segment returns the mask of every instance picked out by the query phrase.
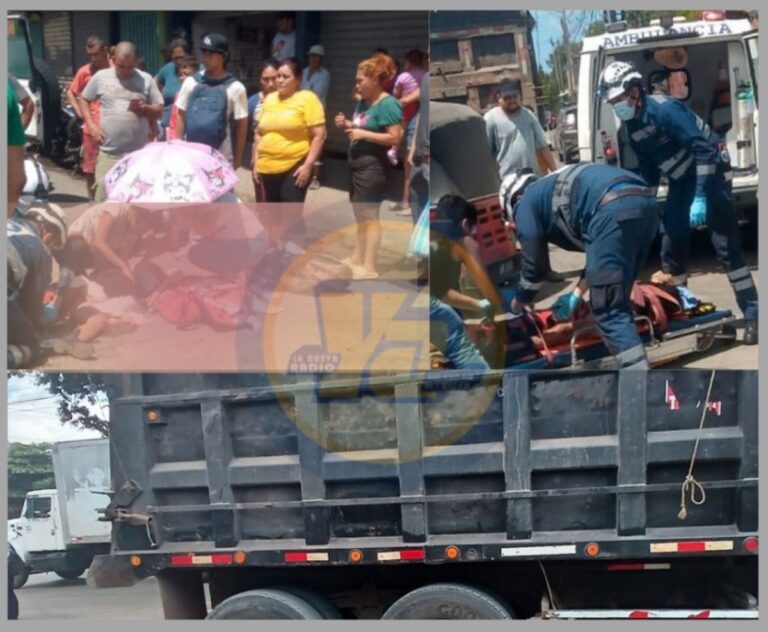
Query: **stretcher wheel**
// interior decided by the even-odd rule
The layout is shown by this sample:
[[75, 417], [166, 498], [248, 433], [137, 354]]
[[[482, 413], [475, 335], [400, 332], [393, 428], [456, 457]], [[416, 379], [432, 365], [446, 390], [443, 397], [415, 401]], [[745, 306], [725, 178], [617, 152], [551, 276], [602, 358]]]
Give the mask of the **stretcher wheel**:
[[713, 346], [715, 339], [714, 333], [703, 333], [697, 335], [696, 340], [696, 344], [695, 348], [696, 352], [702, 352], [707, 351]]

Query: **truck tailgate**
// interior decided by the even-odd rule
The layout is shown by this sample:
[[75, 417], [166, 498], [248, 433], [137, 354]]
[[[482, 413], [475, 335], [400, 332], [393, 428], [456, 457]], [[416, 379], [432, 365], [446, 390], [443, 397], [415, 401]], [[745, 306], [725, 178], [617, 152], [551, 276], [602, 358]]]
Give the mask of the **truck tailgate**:
[[[757, 533], [757, 372], [722, 371], [715, 374], [708, 403], [704, 404], [713, 373], [696, 370], [654, 372], [495, 373], [483, 375], [454, 372], [321, 382], [267, 388], [246, 386], [250, 376], [144, 376], [111, 402], [113, 473], [117, 491], [130, 480], [135, 488], [118, 495], [117, 505], [130, 514], [151, 517], [153, 529], [119, 522], [114, 544], [118, 552], [150, 550], [168, 553], [230, 549], [267, 553], [310, 548], [321, 550], [419, 546], [440, 551], [448, 544], [473, 546], [480, 557], [536, 557], [550, 553], [584, 556], [580, 542], [597, 541], [608, 555], [650, 557], [678, 552], [676, 541], [731, 542], [701, 545], [704, 551], [742, 553], [740, 539]], [[706, 490], [706, 501], [699, 505], [687, 500], [687, 519], [680, 520], [681, 488], [697, 444], [693, 474]], [[282, 563], [283, 554], [259, 558]]]

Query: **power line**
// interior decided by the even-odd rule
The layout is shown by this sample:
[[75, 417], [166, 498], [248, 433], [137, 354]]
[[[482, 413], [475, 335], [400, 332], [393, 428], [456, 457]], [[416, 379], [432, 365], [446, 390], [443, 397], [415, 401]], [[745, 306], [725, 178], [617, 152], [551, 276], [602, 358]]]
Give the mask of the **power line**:
[[45, 396], [41, 396], [36, 398], [32, 398], [23, 400], [19, 400], [9, 401], [8, 404], [9, 407], [18, 404], [22, 404], [53, 399], [58, 397], [55, 395], [49, 395]]

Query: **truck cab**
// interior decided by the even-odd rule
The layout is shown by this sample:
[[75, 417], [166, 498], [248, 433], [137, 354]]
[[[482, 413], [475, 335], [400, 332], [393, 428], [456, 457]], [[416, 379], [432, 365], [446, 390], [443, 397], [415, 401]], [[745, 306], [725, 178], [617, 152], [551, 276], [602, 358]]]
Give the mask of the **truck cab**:
[[23, 542], [27, 552], [32, 553], [60, 550], [64, 548], [62, 520], [56, 489], [47, 489], [28, 492], [23, 507], [21, 516], [16, 522], [16, 530]]
[[[704, 12], [701, 21], [689, 22], [677, 17], [653, 22], [650, 26], [631, 29], [623, 22], [609, 24], [605, 34], [583, 39], [579, 76], [578, 131], [579, 152], [581, 161], [610, 162], [634, 171], [638, 165], [637, 158], [630, 146], [623, 125], [598, 94], [599, 78], [604, 68], [613, 61], [631, 62], [645, 78], [647, 95], [660, 94], [680, 99], [723, 138], [731, 158], [733, 169], [733, 206], [742, 210], [756, 208], [758, 184], [758, 122], [757, 89], [758, 34], [747, 19], [722, 20], [723, 12]], [[658, 193], [665, 198], [665, 186]]]

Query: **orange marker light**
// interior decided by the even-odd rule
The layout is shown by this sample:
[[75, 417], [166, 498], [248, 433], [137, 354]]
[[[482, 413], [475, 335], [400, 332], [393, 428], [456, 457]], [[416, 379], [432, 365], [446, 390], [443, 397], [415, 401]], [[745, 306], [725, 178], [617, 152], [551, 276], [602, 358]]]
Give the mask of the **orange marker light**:
[[593, 557], [597, 556], [600, 552], [600, 546], [596, 543], [593, 542], [586, 545], [585, 552], [588, 556]]
[[130, 557], [130, 562], [131, 566], [135, 567], [139, 567], [140, 566], [142, 562], [140, 557], [138, 556], [134, 555]]
[[149, 421], [156, 421], [159, 417], [159, 415], [157, 411], [152, 410], [147, 413], [147, 417]]
[[349, 560], [354, 563], [356, 563], [361, 562], [363, 558], [363, 554], [362, 551], [358, 550], [352, 550], [349, 554]]
[[246, 553], [242, 551], [239, 551], [234, 554], [234, 562], [237, 564], [242, 564], [246, 562], [247, 557]]
[[460, 551], [458, 547], [452, 545], [445, 548], [445, 555], [446, 559], [453, 560], [458, 559], [460, 555]]

